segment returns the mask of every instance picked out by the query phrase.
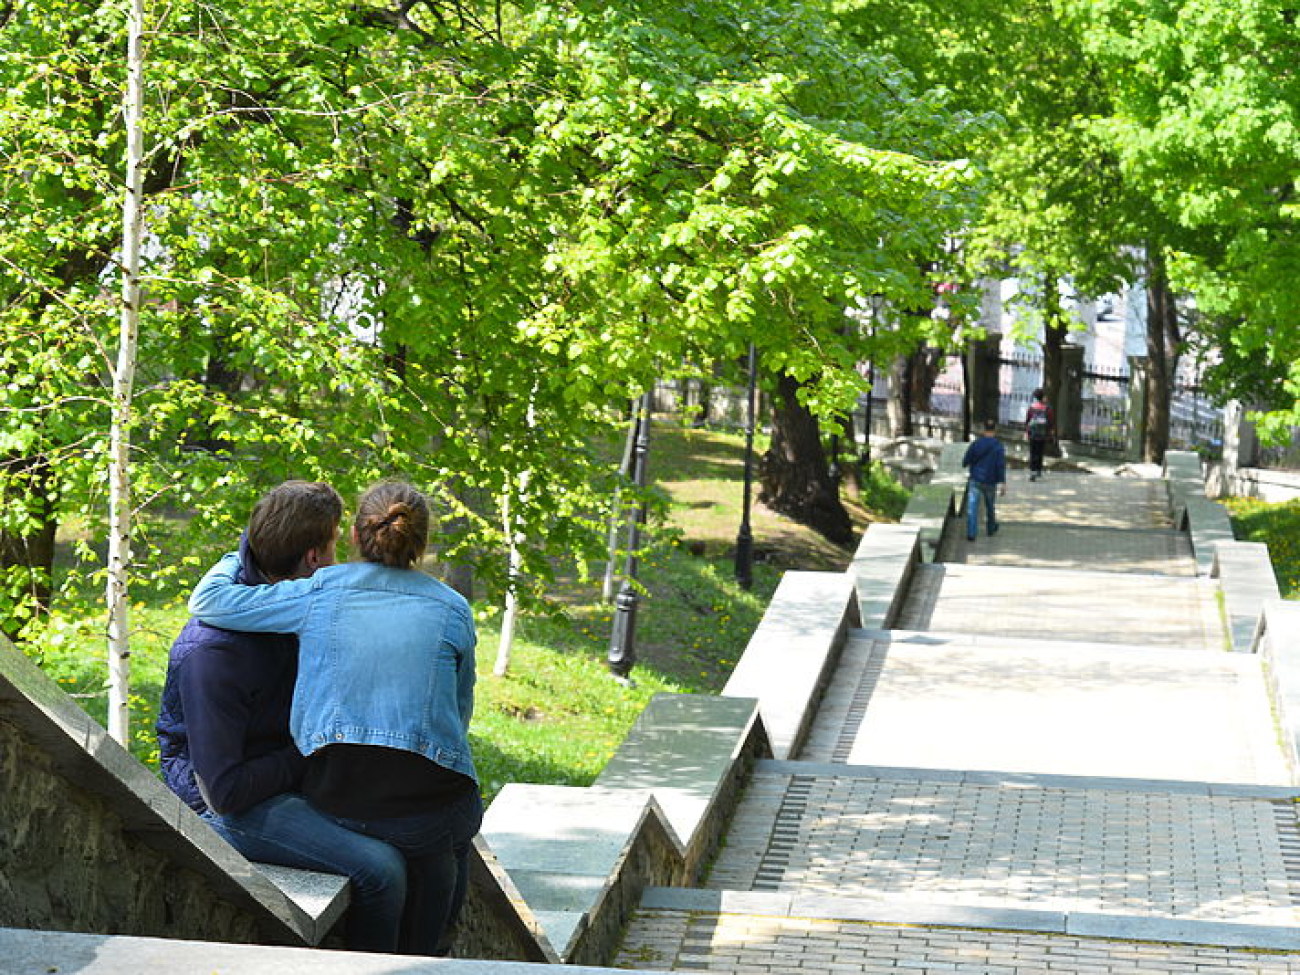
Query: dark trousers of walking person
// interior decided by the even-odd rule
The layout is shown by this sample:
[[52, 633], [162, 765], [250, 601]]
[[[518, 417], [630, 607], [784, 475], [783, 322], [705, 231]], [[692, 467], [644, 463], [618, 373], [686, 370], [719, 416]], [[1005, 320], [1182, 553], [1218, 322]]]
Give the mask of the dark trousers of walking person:
[[1040, 478], [1044, 471], [1044, 458], [1047, 442], [1046, 438], [1030, 438], [1028, 442], [1029, 450], [1029, 467], [1031, 478], [1036, 479]]
[[966, 503], [967, 513], [967, 539], [973, 541], [978, 534], [979, 510], [982, 498], [986, 513], [986, 526], [989, 536], [994, 535], [998, 530], [995, 506], [995, 496], [998, 489], [998, 484], [976, 482], [972, 480], [968, 482]]

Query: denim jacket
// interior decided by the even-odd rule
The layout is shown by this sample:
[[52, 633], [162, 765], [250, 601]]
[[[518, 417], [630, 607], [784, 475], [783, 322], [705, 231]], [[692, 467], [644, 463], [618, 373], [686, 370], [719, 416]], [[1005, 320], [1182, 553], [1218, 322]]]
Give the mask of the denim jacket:
[[468, 602], [454, 590], [420, 571], [359, 562], [323, 567], [309, 578], [258, 586], [237, 585], [238, 555], [228, 555], [204, 576], [189, 600], [191, 614], [206, 623], [234, 630], [291, 633], [299, 635], [299, 665], [290, 721], [295, 743], [305, 756], [334, 743], [377, 745], [414, 752], [477, 781], [467, 738], [473, 706], [476, 634]]

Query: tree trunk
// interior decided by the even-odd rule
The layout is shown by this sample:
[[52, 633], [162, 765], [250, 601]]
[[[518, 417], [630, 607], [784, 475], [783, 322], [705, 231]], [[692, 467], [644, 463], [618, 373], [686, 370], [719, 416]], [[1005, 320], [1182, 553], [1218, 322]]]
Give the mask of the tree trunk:
[[894, 359], [890, 366], [887, 404], [887, 413], [891, 438], [912, 436], [914, 431], [911, 408], [911, 374], [908, 357], [900, 356]]
[[778, 377], [776, 395], [773, 399], [771, 447], [760, 459], [760, 501], [772, 509], [814, 529], [834, 543], [843, 546], [851, 545], [854, 537], [852, 523], [839, 497], [837, 488], [830, 476], [817, 419], [798, 400], [799, 383], [789, 375]]
[[912, 412], [931, 412], [933, 390], [944, 362], [944, 355], [936, 348], [920, 348], [909, 357], [910, 386], [909, 395]]
[[1143, 461], [1150, 463], [1163, 463], [1169, 442], [1171, 398], [1172, 385], [1177, 363], [1176, 345], [1179, 333], [1174, 297], [1169, 288], [1162, 253], [1147, 250], [1147, 330], [1146, 339], [1148, 366], [1145, 406], [1145, 434], [1143, 444]]
[[109, 520], [106, 597], [108, 614], [108, 698], [107, 729], [111, 737], [126, 747], [129, 737], [130, 642], [129, 601], [132, 525], [130, 478], [130, 431], [141, 295], [139, 280], [143, 231], [143, 69], [142, 38], [144, 26], [143, 0], [132, 0], [128, 13], [127, 84], [124, 101], [124, 127], [126, 136], [125, 185], [123, 216], [121, 288], [122, 302], [118, 356], [113, 381], [108, 474]]
[[[1043, 378], [1044, 402], [1050, 405], [1057, 415], [1061, 415], [1060, 397], [1063, 381], [1063, 358], [1062, 350], [1068, 330], [1068, 323], [1060, 306], [1059, 278], [1054, 274], [1048, 273], [1045, 278], [1043, 360]], [[1054, 456], [1059, 455], [1059, 447], [1054, 437], [1047, 450]], [[1014, 417], [1018, 421], [1024, 417]]]

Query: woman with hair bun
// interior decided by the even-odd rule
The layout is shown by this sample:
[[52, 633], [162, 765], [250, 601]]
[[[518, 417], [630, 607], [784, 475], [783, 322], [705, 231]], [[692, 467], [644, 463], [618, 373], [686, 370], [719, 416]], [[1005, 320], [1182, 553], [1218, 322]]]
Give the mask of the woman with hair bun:
[[467, 736], [473, 705], [476, 635], [470, 606], [460, 594], [416, 568], [429, 538], [429, 509], [425, 497], [408, 483], [387, 480], [371, 487], [360, 497], [350, 537], [362, 561], [323, 567], [310, 578], [254, 587], [236, 584], [237, 557], [227, 556], [205, 576], [190, 598], [190, 612], [205, 623], [232, 630], [295, 633], [299, 636], [299, 667], [290, 724], [297, 747], [308, 759], [302, 792], [343, 827], [382, 839], [400, 850], [407, 860], [408, 885], [399, 950], [412, 954], [447, 954], [447, 935], [466, 895], [468, 849], [481, 824], [483, 809]]

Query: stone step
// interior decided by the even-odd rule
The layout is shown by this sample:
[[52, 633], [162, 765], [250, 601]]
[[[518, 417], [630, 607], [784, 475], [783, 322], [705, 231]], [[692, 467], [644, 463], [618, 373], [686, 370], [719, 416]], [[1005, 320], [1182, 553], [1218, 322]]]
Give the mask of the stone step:
[[1097, 975], [1110, 972], [1139, 973], [1203, 972], [1281, 975], [1300, 972], [1300, 936], [1295, 928], [1046, 911], [1002, 911], [837, 897], [652, 889], [647, 890], [614, 964], [619, 968], [728, 973], [785, 973], [789, 975], [825, 975], [830, 972], [941, 972], [959, 975]]
[[1110, 573], [1130, 573], [1190, 577], [1199, 574], [1190, 536], [1172, 529], [1129, 530], [1081, 525], [1063, 524], [1049, 527], [1016, 519], [1011, 511], [999, 510], [1000, 527], [996, 536], [988, 537], [983, 530], [974, 542], [966, 540], [964, 524], [949, 527], [935, 560], [951, 564], [1014, 566], [1036, 569], [1079, 570]]
[[1047, 639], [1060, 635], [1066, 639], [1218, 650], [1227, 648], [1227, 635], [1217, 597], [1217, 586], [1212, 580], [1131, 573], [1121, 575], [1056, 569], [932, 563], [918, 566], [895, 624], [899, 629], [943, 631]]
[[1082, 642], [1056, 643], [982, 635], [877, 631], [874, 638], [859, 630], [848, 642], [799, 758], [869, 765], [1006, 771], [1279, 784], [1292, 781], [1276, 730], [1261, 663], [1258, 656], [1209, 651]]
[[1300, 921], [1300, 828], [1295, 805], [1300, 789], [1185, 782], [831, 765], [801, 762], [761, 762], [734, 819], [729, 842], [709, 876], [709, 888], [847, 897], [859, 900], [1003, 910], [1075, 912], [1286, 926]]
[[[0, 928], [0, 971], [10, 975], [44, 975], [51, 973], [86, 975], [537, 975], [554, 970], [550, 965], [523, 962], [442, 958], [287, 947], [262, 944], [220, 943], [190, 940]], [[614, 969], [566, 964], [565, 975], [612, 975]]]
[[1173, 527], [1168, 489], [1163, 480], [1080, 474], [1050, 474], [1039, 481], [1028, 481], [1026, 475], [1014, 473], [1009, 476], [1006, 495], [998, 499], [998, 513], [1008, 521], [1032, 523], [1039, 525], [1087, 525], [1096, 527], [1139, 531]]

